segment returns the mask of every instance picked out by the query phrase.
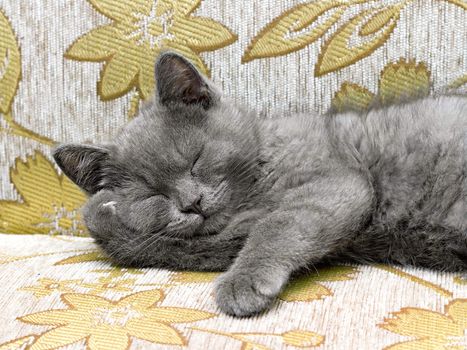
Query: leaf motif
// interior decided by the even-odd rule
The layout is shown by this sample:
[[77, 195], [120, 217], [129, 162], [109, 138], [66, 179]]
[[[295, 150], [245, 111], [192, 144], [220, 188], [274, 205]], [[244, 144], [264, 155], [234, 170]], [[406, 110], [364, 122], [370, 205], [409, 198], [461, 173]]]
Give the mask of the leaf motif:
[[54, 265], [61, 265], [74, 264], [88, 262], [104, 261], [108, 261], [108, 260], [101, 252], [97, 251], [89, 253], [87, 253], [73, 256], [62, 260], [55, 263]]
[[[322, 47], [315, 69], [315, 76], [319, 77], [334, 71], [338, 70], [355, 63], [363, 58], [368, 56], [387, 41], [394, 30], [400, 17], [400, 7], [397, 7], [397, 11], [394, 11], [390, 19], [382, 29], [370, 40], [362, 44], [352, 47], [349, 46], [350, 39], [357, 29], [374, 10], [370, 10], [364, 11], [351, 19], [338, 30]], [[370, 32], [376, 26], [372, 24], [367, 27], [366, 32]]]
[[314, 347], [322, 345], [324, 341], [324, 336], [321, 335], [314, 332], [302, 330], [292, 330], [282, 334], [282, 337], [285, 344], [290, 345], [296, 347]]
[[352, 279], [357, 271], [357, 269], [353, 267], [343, 266], [337, 266], [333, 267], [320, 269], [318, 275], [305, 276], [295, 280], [280, 294], [279, 299], [290, 302], [295, 301], [310, 301], [322, 299], [324, 297], [333, 295], [332, 290], [318, 282], [322, 282], [343, 281]]
[[[338, 0], [327, 0], [323, 1], [316, 1], [309, 3], [300, 4], [290, 9], [276, 18], [262, 29], [256, 37], [251, 41], [242, 58], [242, 64], [256, 59], [284, 55], [299, 50], [317, 40], [334, 24], [339, 20], [341, 16], [348, 6], [346, 2]], [[333, 9], [336, 10], [322, 24], [304, 31], [308, 27], [324, 14]]]
[[387, 25], [391, 20], [395, 16], [397, 16], [400, 10], [399, 6], [392, 6], [385, 8], [380, 11], [376, 13], [362, 26], [360, 30], [359, 35], [363, 36], [367, 36], [376, 33]]
[[11, 26], [6, 16], [0, 10], [0, 112], [6, 114], [9, 112], [14, 97], [16, 93], [21, 75], [21, 60], [19, 47], [17, 43], [15, 35]]
[[460, 327], [454, 322], [452, 318], [445, 314], [429, 310], [412, 307], [406, 307], [397, 312], [393, 312], [391, 316], [384, 319], [384, 323], [378, 324], [379, 327], [400, 335], [421, 338], [439, 338], [440, 336], [455, 335], [458, 333]]
[[63, 175], [59, 175], [51, 161], [38, 151], [31, 156], [27, 156], [25, 161], [18, 157], [15, 162], [15, 166], [10, 169], [10, 178], [16, 190], [24, 202], [0, 200], [0, 230], [6, 233], [19, 234], [38, 234], [38, 233], [55, 235], [59, 234], [72, 235], [84, 235], [86, 230], [80, 216], [79, 209], [85, 201], [86, 197], [78, 187]]
[[467, 10], [467, 2], [464, 0], [444, 0], [447, 1], [449, 3], [456, 5], [464, 9], [465, 10]]

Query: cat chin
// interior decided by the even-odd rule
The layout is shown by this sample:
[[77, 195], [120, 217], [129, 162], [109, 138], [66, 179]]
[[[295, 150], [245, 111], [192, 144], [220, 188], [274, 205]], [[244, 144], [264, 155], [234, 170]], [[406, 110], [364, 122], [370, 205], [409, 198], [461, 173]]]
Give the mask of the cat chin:
[[203, 223], [196, 231], [195, 236], [201, 236], [214, 235], [219, 233], [227, 226], [229, 219], [227, 215], [220, 214], [216, 214], [205, 219]]

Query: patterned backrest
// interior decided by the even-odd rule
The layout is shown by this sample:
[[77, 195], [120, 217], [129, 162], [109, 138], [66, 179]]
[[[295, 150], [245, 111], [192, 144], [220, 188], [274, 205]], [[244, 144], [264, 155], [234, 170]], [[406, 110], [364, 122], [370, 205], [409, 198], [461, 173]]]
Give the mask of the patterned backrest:
[[79, 217], [79, 207], [86, 198], [72, 183], [60, 174], [50, 158], [50, 149], [57, 142], [99, 142], [109, 137], [130, 118], [134, 116], [141, 101], [151, 95], [154, 88], [154, 61], [162, 47], [176, 50], [190, 59], [231, 97], [264, 113], [294, 111], [326, 111], [332, 106], [337, 109], [366, 109], [373, 100], [389, 103], [401, 95], [421, 95], [437, 92], [467, 92], [467, 0], [260, 0], [238, 1], [216, 0], [47, 0], [33, 1], [1, 0], [0, 10], [0, 232], [86, 235]]

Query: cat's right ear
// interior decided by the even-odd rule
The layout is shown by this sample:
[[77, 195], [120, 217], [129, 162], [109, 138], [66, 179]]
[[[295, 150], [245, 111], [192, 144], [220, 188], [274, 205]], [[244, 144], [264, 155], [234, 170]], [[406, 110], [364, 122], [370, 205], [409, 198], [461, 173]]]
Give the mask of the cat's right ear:
[[53, 150], [53, 156], [57, 164], [66, 176], [68, 176], [72, 181], [89, 194], [93, 194], [102, 189], [104, 171], [107, 166], [110, 155], [109, 149], [102, 147], [89, 145], [75, 144], [65, 144], [57, 147]]
[[164, 52], [158, 57], [155, 67], [155, 76], [158, 100], [162, 105], [169, 106], [173, 104], [193, 105], [197, 105], [207, 110], [212, 106], [217, 98], [217, 94], [213, 89], [208, 80], [202, 73], [198, 71], [192, 63], [182, 56], [173, 52]]

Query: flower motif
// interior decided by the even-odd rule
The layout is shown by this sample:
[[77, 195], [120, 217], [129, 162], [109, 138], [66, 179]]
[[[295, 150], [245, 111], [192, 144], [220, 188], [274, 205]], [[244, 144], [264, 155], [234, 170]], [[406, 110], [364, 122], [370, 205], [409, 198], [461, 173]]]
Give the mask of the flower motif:
[[344, 82], [339, 91], [335, 95], [332, 101], [332, 106], [335, 110], [340, 112], [345, 111], [356, 111], [358, 112], [368, 110], [371, 104], [375, 97], [374, 94], [364, 87], [354, 83]]
[[63, 281], [46, 278], [42, 278], [38, 280], [39, 284], [38, 285], [25, 287], [18, 289], [20, 290], [33, 292], [34, 296], [38, 298], [41, 298], [49, 295], [56, 291], [63, 293], [75, 292], [69, 285], [75, 285], [82, 282], [82, 280], [63, 280]]
[[409, 307], [394, 313], [392, 318], [386, 318], [384, 323], [378, 326], [392, 332], [405, 336], [415, 337], [417, 339], [395, 344], [384, 349], [389, 350], [406, 350], [413, 349], [440, 350], [444, 349], [461, 350], [467, 348], [467, 299], [455, 299], [445, 306], [445, 313], [440, 313], [429, 310]]
[[54, 328], [42, 334], [35, 340], [30, 349], [52, 349], [71, 344], [85, 339], [88, 349], [106, 349], [110, 348], [114, 350], [127, 349], [131, 343], [131, 336], [159, 344], [186, 345], [186, 340], [180, 332], [173, 327], [171, 323], [187, 323], [212, 318], [214, 314], [199, 310], [185, 308], [153, 306], [162, 301], [164, 296], [161, 290], [151, 290], [133, 294], [117, 301], [113, 301], [90, 294], [62, 294], [61, 299], [69, 308], [60, 310], [49, 310], [28, 315], [18, 318], [23, 322], [36, 325], [54, 326]]
[[35, 234], [39, 233], [55, 235], [59, 234], [70, 235], [84, 235], [86, 230], [80, 219], [78, 210], [85, 201], [85, 195], [67, 178], [62, 175], [58, 175], [52, 163], [37, 150], [33, 156], [28, 156], [24, 163], [20, 158], [16, 159], [14, 168], [10, 170], [10, 178], [15, 188], [22, 198], [24, 202], [8, 201], [4, 200], [0, 201], [0, 231], [16, 234]]
[[91, 31], [74, 42], [64, 55], [68, 58], [85, 61], [106, 61], [98, 87], [98, 93], [103, 100], [113, 99], [124, 95], [133, 87], [137, 87], [140, 97], [147, 98], [151, 93], [154, 87], [154, 61], [162, 49], [171, 49], [182, 54], [193, 62], [200, 69], [208, 75], [208, 69], [199, 56], [200, 52], [214, 50], [232, 43], [238, 38], [221, 24], [209, 18], [196, 17], [192, 14], [200, 4], [202, 0], [186, 0], [182, 1], [168, 0], [142, 0], [138, 1], [116, 0], [88, 0], [95, 9], [105, 16], [113, 20], [111, 24], [102, 26]]
[[136, 279], [129, 279], [119, 280], [114, 278], [104, 277], [100, 277], [97, 283], [84, 283], [80, 285], [84, 287], [90, 289], [90, 294], [98, 295], [108, 291], [121, 292], [129, 292], [133, 290], [132, 287], [135, 285]]

